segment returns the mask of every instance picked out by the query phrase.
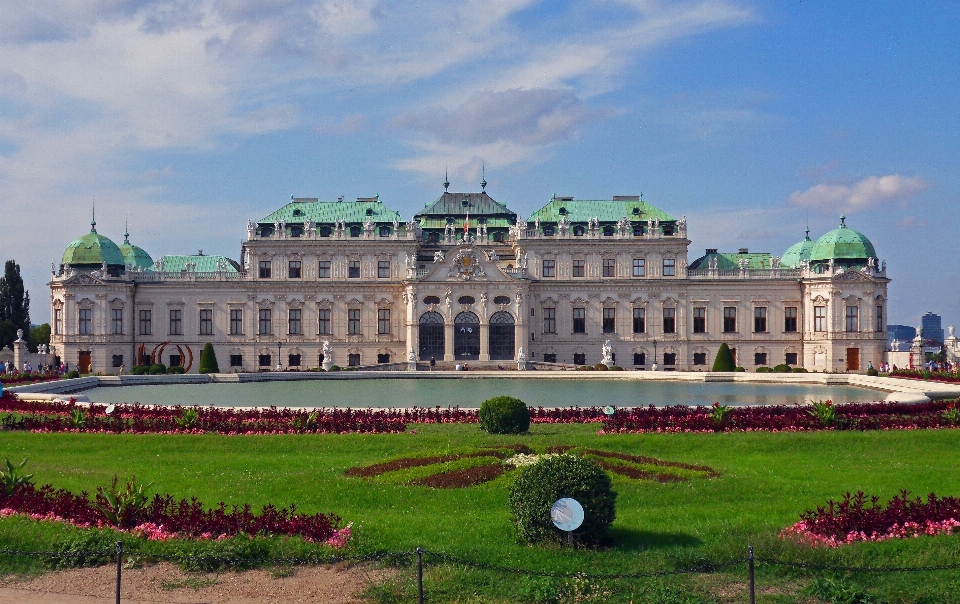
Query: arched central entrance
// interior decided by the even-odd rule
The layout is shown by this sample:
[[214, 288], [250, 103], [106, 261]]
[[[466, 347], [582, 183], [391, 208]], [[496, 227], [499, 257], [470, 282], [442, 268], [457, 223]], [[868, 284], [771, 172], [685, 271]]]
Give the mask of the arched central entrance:
[[489, 334], [489, 354], [491, 360], [513, 360], [515, 353], [515, 320], [509, 312], [501, 311], [492, 315], [490, 319]]
[[431, 358], [443, 359], [445, 352], [445, 344], [444, 321], [443, 316], [436, 312], [426, 312], [419, 318], [419, 360], [426, 361]]
[[475, 313], [467, 311], [459, 313], [455, 319], [454, 352], [456, 360], [475, 360], [479, 359], [480, 349], [480, 322], [478, 317]]

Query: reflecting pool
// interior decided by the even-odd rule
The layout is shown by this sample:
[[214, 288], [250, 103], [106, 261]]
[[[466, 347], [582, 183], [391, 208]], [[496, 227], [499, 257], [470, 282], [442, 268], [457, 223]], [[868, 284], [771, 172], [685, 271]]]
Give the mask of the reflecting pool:
[[510, 395], [524, 400], [528, 405], [549, 407], [586, 406], [709, 405], [716, 401], [733, 406], [750, 405], [803, 404], [811, 401], [832, 399], [835, 403], [881, 401], [887, 394], [857, 387], [787, 384], [708, 383], [635, 380], [503, 379], [452, 379], [375, 379], [164, 385], [95, 388], [84, 392], [93, 402], [180, 405], [311, 407], [339, 407], [344, 408], [438, 406], [478, 407], [483, 400], [498, 395]]

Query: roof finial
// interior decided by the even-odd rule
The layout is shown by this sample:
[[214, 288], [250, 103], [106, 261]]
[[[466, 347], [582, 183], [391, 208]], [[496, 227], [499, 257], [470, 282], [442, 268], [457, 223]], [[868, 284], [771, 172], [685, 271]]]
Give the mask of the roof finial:
[[840, 228], [846, 228], [845, 221], [845, 215], [843, 214], [841, 214], [840, 219], [841, 223]]
[[485, 192], [485, 188], [487, 184], [487, 182], [485, 179], [485, 163], [482, 163], [482, 179], [480, 183], [482, 191]]
[[92, 209], [92, 210], [91, 233], [95, 233], [97, 232], [95, 226], [96, 228], [95, 211], [95, 199], [93, 200]]
[[807, 225], [805, 229], [805, 239], [806, 241], [810, 241], [809, 233], [810, 231], [809, 225]]
[[444, 188], [445, 192], [447, 192], [450, 185], [450, 183], [448, 177], [448, 170], [446, 166], [445, 167], [445, 180], [443, 183]]
[[125, 244], [129, 244], [128, 219], [129, 218], [125, 217], [125, 229], [124, 238], [125, 236], [124, 242]]

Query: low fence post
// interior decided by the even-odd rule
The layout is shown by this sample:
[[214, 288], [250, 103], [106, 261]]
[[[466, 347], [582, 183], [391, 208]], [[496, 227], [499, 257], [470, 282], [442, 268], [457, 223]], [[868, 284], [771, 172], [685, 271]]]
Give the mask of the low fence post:
[[423, 551], [421, 547], [417, 547], [416, 551], [417, 559], [417, 574], [418, 596], [418, 604], [424, 604], [423, 581], [422, 556]]
[[121, 587], [122, 565], [122, 560], [123, 544], [121, 540], [116, 543], [116, 587], [115, 600], [116, 604], [120, 604], [121, 600]]
[[755, 564], [754, 549], [752, 545], [748, 547], [748, 558], [749, 580], [749, 590], [750, 604], [756, 604], [755, 593]]

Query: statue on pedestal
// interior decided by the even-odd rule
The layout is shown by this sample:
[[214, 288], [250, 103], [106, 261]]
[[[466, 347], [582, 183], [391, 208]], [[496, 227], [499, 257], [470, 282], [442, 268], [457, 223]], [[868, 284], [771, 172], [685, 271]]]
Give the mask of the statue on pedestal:
[[523, 350], [523, 347], [519, 347], [517, 358], [518, 360], [518, 370], [526, 370], [526, 356]]
[[613, 353], [612, 349], [611, 340], [607, 339], [604, 343], [601, 350], [602, 358], [601, 363], [609, 367], [614, 365], [613, 357]]
[[333, 359], [333, 350], [332, 346], [329, 341], [325, 341], [322, 348], [324, 359], [323, 357], [322, 367], [325, 371], [329, 371], [334, 364]]

